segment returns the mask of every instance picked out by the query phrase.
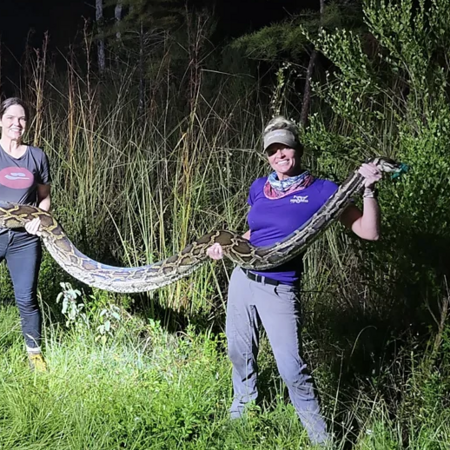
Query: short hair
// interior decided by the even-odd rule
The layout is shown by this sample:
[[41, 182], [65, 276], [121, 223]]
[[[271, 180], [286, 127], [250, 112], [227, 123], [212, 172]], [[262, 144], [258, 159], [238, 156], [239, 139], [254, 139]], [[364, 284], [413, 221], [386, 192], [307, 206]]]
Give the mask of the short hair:
[[0, 105], [0, 119], [2, 118], [8, 108], [15, 105], [19, 105], [20, 106], [24, 109], [25, 113], [25, 119], [28, 120], [29, 118], [29, 111], [27, 106], [25, 102], [21, 99], [17, 97], [12, 97], [5, 99]]

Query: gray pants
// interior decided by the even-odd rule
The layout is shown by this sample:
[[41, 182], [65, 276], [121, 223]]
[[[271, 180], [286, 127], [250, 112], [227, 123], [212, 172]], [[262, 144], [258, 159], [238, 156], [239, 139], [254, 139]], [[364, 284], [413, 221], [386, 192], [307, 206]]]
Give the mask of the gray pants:
[[329, 438], [314, 390], [311, 377], [307, 371], [307, 367], [301, 356], [301, 320], [297, 287], [282, 284], [275, 286], [250, 280], [240, 268], [235, 268], [232, 274], [229, 287], [226, 326], [229, 356], [233, 365], [232, 377], [234, 392], [234, 399], [230, 410], [232, 418], [239, 418], [243, 414], [246, 403], [257, 398], [257, 356], [259, 344], [259, 324], [264, 326], [276, 360], [279, 372], [287, 386], [291, 400], [303, 425], [307, 431], [312, 443], [323, 443]]

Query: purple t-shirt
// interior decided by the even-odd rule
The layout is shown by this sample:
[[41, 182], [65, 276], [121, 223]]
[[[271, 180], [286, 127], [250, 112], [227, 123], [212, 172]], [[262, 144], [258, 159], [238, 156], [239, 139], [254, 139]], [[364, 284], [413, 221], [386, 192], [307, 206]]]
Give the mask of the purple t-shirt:
[[[251, 233], [250, 242], [256, 246], [270, 246], [285, 238], [299, 228], [317, 212], [338, 188], [336, 184], [327, 180], [315, 179], [313, 183], [305, 189], [294, 192], [284, 197], [276, 199], [268, 199], [263, 191], [267, 176], [254, 181], [250, 188], [248, 202], [251, 207], [247, 219]], [[293, 285], [299, 280], [303, 268], [302, 255], [282, 265], [266, 271], [251, 271], [257, 274], [263, 275], [286, 284]]]

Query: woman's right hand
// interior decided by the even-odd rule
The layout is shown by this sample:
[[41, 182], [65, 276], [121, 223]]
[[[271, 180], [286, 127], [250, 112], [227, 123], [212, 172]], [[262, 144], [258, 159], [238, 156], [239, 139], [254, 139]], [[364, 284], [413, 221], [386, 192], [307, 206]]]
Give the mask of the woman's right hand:
[[209, 257], [214, 260], [219, 260], [223, 258], [223, 250], [221, 245], [217, 243], [216, 243], [212, 245], [212, 246], [208, 248], [206, 252]]
[[38, 217], [37, 217], [24, 225], [24, 227], [29, 234], [36, 235], [40, 236], [42, 234], [40, 230], [41, 222], [40, 218]]

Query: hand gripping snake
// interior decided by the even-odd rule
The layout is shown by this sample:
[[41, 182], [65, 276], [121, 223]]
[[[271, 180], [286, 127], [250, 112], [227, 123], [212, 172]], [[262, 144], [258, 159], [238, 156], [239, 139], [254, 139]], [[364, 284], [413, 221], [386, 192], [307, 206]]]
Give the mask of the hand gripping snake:
[[[79, 251], [69, 239], [59, 224], [51, 214], [36, 207], [9, 203], [0, 205], [0, 227], [12, 228], [22, 228], [28, 222], [37, 217], [41, 220], [41, 237], [46, 248], [59, 265], [72, 276], [90, 286], [114, 292], [129, 293], [150, 291], [172, 283], [190, 274], [209, 260], [206, 249], [217, 242], [222, 246], [224, 255], [236, 264], [246, 269], [263, 270], [275, 267], [294, 258], [303, 252], [343, 211], [351, 201], [353, 195], [361, 191], [364, 186], [364, 179], [356, 170], [314, 215], [298, 229], [282, 241], [267, 247], [255, 247], [237, 233], [225, 230], [216, 231], [205, 235], [188, 245], [175, 255], [150, 265], [135, 267], [116, 267], [102, 264], [91, 259]], [[405, 166], [386, 158], [375, 158], [370, 161], [374, 163], [380, 171], [398, 174], [403, 171]]]

